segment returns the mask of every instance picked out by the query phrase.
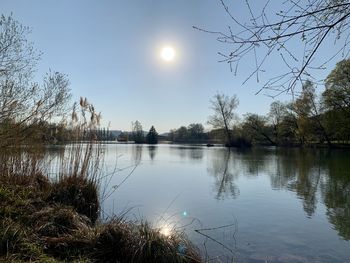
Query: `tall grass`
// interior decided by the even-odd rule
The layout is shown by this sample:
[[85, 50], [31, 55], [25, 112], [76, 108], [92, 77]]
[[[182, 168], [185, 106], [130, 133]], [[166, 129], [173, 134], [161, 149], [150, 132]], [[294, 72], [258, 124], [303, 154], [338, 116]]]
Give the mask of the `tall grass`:
[[[39, 144], [14, 145], [0, 149], [0, 262], [132, 262], [201, 262], [200, 256], [197, 251], [187, 239], [184, 234], [174, 232], [171, 236], [165, 236], [157, 229], [152, 228], [146, 223], [129, 222], [121, 218], [115, 218], [107, 222], [99, 221], [101, 180], [107, 180], [103, 173], [105, 147], [96, 140], [93, 132], [100, 119], [100, 114], [96, 113], [94, 107], [85, 99], [80, 99], [80, 110], [75, 106], [70, 127], [72, 142], [64, 147], [58, 158], [51, 160], [47, 157], [47, 147]], [[56, 176], [51, 175], [52, 170]]]
[[[118, 217], [106, 222], [99, 221], [100, 203], [100, 189], [103, 172], [104, 146], [95, 140], [91, 132], [91, 140], [83, 142], [79, 139], [68, 145], [64, 146], [64, 151], [56, 161], [54, 169], [56, 177], [50, 174], [53, 163], [47, 156], [47, 148], [39, 145], [30, 145], [9, 147], [0, 151], [0, 261], [11, 262], [127, 262], [201, 262], [198, 252], [183, 233], [173, 233], [169, 236], [163, 235], [160, 231], [143, 222], [130, 222]], [[87, 130], [92, 130], [93, 125], [86, 121], [86, 109], [91, 113], [90, 121], [96, 118], [94, 110], [86, 100], [82, 100], [81, 104], [83, 119], [72, 132], [76, 133], [77, 138], [85, 136]]]
[[153, 228], [145, 222], [129, 222], [121, 218], [115, 218], [107, 222], [98, 222], [99, 208], [99, 188], [101, 177], [100, 165], [103, 161], [103, 148], [100, 144], [92, 142], [85, 144], [74, 144], [66, 147], [66, 154], [59, 159], [56, 177], [49, 176], [46, 172], [50, 161], [45, 157], [45, 153], [42, 149], [26, 148], [0, 154], [0, 200], [1, 204], [0, 213], [0, 260], [11, 261], [18, 260], [39, 262], [72, 261], [76, 260], [88, 262], [201, 262], [198, 252], [183, 233], [173, 233], [169, 236], [162, 234], [160, 230]]

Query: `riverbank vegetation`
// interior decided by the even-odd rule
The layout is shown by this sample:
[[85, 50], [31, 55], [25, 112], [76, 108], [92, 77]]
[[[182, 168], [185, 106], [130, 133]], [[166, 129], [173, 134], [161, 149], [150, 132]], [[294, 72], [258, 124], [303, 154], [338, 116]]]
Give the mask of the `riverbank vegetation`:
[[99, 220], [100, 204], [100, 179], [98, 175], [101, 150], [101, 145], [95, 144], [77, 144], [65, 150], [66, 158], [61, 162], [57, 172], [58, 176], [54, 179], [49, 177], [45, 170], [48, 164], [43, 158], [44, 154], [43, 149], [28, 147], [19, 151], [12, 149], [7, 152], [1, 151], [0, 178], [0, 261], [7, 262], [114, 262], [202, 262], [195, 247], [189, 242], [184, 234], [176, 231], [171, 231], [168, 235], [164, 235], [160, 229], [152, 228], [147, 222], [133, 222], [121, 217], [116, 217], [103, 222]]
[[[229, 96], [222, 94], [216, 94], [211, 101], [212, 115], [208, 117], [208, 122], [214, 129], [205, 133], [202, 125], [200, 124], [191, 125], [187, 128], [183, 126], [176, 130], [172, 130], [169, 135], [168, 139], [177, 142], [195, 142], [191, 135], [194, 134], [193, 127], [201, 127], [201, 129], [196, 129], [197, 133], [196, 137], [202, 139], [206, 142], [224, 143], [228, 146], [247, 147], [251, 145], [288, 146], [318, 146], [327, 147], [348, 146], [350, 141], [350, 83], [349, 79], [350, 73], [350, 59], [340, 61], [327, 77], [325, 83], [325, 90], [321, 93], [317, 91], [316, 87], [312, 82], [308, 80], [302, 83], [302, 91], [289, 102], [273, 101], [270, 106], [270, 109], [267, 115], [261, 115], [254, 113], [247, 113], [241, 119], [234, 113], [239, 104], [239, 99], [235, 96]], [[197, 142], [204, 142], [199, 139]]]

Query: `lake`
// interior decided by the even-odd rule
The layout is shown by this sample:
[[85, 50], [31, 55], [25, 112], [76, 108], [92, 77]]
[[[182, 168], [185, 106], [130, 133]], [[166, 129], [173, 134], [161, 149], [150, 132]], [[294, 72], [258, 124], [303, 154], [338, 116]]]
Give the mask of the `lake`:
[[208, 260], [227, 262], [231, 259], [244, 263], [301, 262], [350, 262], [350, 150], [257, 148], [243, 151], [216, 147], [180, 145], [155, 145], [110, 144], [106, 146], [105, 177], [102, 185], [103, 193], [102, 214], [104, 218], [122, 214], [130, 220], [148, 220], [154, 227], [158, 227], [168, 236], [173, 229], [184, 231], [192, 241], [197, 245]]

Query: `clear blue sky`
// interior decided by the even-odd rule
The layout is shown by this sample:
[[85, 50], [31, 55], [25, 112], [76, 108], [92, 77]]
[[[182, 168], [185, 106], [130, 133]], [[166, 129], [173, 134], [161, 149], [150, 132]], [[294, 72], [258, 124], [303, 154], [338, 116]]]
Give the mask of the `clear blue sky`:
[[[244, 61], [237, 77], [231, 73], [227, 64], [217, 62], [221, 58], [216, 52], [228, 50], [229, 46], [218, 43], [214, 36], [192, 29], [193, 25], [208, 29], [225, 30], [230, 21], [219, 2], [215, 0], [93, 0], [30, 0], [0, 0], [2, 14], [8, 15], [12, 12], [15, 19], [32, 28], [31, 38], [36, 48], [42, 51], [43, 55], [38, 67], [38, 80], [50, 69], [66, 73], [69, 77], [74, 98], [87, 97], [102, 114], [105, 126], [110, 120], [112, 129], [130, 130], [132, 121], [139, 120], [147, 131], [153, 124], [159, 132], [165, 132], [172, 128], [199, 122], [205, 124], [210, 113], [209, 100], [217, 91], [229, 95], [236, 94], [241, 102], [237, 110], [240, 115], [249, 112], [263, 114], [267, 113], [272, 99], [262, 95], [254, 95], [261, 85], [253, 80], [244, 85], [241, 84], [247, 76], [247, 72], [252, 69], [253, 61]], [[176, 51], [176, 60], [172, 63], [165, 63], [159, 59], [159, 48], [166, 44], [172, 45]], [[242, 1], [232, 1], [232, 13], [239, 17], [247, 16], [247, 10], [243, 8]], [[274, 62], [269, 70], [277, 71], [278, 65]], [[278, 99], [283, 101], [287, 98], [282, 96]]]

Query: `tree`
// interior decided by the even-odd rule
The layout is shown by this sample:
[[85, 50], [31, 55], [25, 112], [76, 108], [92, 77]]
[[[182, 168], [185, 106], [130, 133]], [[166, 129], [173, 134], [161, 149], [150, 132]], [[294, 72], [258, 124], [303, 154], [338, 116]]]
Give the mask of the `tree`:
[[186, 142], [188, 138], [188, 131], [186, 127], [185, 126], [181, 126], [180, 128], [175, 131], [175, 141], [182, 142]]
[[293, 145], [295, 144], [297, 139], [298, 139], [298, 129], [297, 120], [296, 116], [291, 107], [291, 104], [287, 104], [286, 107], [286, 112], [284, 116], [283, 117], [282, 121], [279, 126], [279, 144], [284, 145]]
[[193, 123], [189, 125], [187, 129], [188, 129], [189, 135], [191, 141], [198, 141], [202, 139], [203, 139], [204, 135], [204, 128], [202, 124], [198, 123]]
[[[254, 69], [247, 77], [246, 81], [254, 76], [259, 80], [271, 58], [277, 59], [281, 63], [280, 68], [284, 68], [283, 72], [267, 80], [258, 92], [267, 89], [273, 98], [284, 92], [293, 92], [298, 82], [301, 82], [310, 76], [310, 72], [315, 69], [323, 69], [328, 62], [338, 56], [345, 56], [349, 55], [350, 13], [350, 0], [317, 0], [299, 1], [289, 0], [281, 2], [267, 0], [263, 3], [259, 1], [245, 1], [247, 16], [241, 15], [243, 9], [238, 7], [240, 19], [236, 17], [224, 0], [219, 0], [232, 23], [228, 28], [227, 32], [220, 30], [213, 31], [195, 28], [216, 35], [218, 41], [229, 44], [231, 48], [227, 53], [218, 53], [223, 57], [222, 61], [230, 64], [231, 70], [237, 73], [238, 67], [242, 60], [249, 60], [254, 61]], [[327, 56], [323, 55], [315, 59], [327, 42], [334, 44], [334, 52]]]
[[268, 124], [268, 118], [264, 116], [262, 116], [255, 114], [248, 114], [245, 116], [245, 120], [243, 125], [243, 129], [245, 133], [250, 135], [252, 140], [253, 139], [259, 141], [265, 141], [272, 145], [276, 145], [276, 143], [271, 137], [272, 132]]
[[268, 116], [273, 128], [274, 137], [274, 141], [278, 144], [281, 142], [282, 138], [281, 139], [282, 129], [282, 124], [284, 119], [287, 114], [287, 108], [285, 104], [279, 101], [273, 101], [270, 106], [270, 110]]
[[156, 130], [153, 125], [152, 125], [146, 137], [146, 140], [148, 144], [157, 144], [158, 142], [158, 132], [157, 134]]
[[220, 129], [224, 129], [226, 137], [226, 143], [231, 144], [233, 140], [231, 133], [233, 126], [233, 122], [236, 118], [234, 111], [237, 107], [239, 103], [239, 101], [236, 95], [229, 97], [223, 94], [216, 94], [210, 102], [211, 104], [211, 108], [214, 112], [208, 119], [208, 124], [212, 125], [215, 128]]
[[326, 123], [327, 129], [331, 131], [333, 137], [335, 137], [339, 140], [350, 140], [350, 59], [340, 61], [327, 77], [326, 82], [326, 90], [322, 94], [323, 103], [326, 111], [325, 113]]
[[[27, 37], [31, 30], [27, 27], [22, 25], [11, 16], [7, 17], [1, 14], [0, 21], [0, 77], [1, 79], [10, 77], [15, 78], [19, 81], [25, 81], [31, 78], [37, 62], [40, 58], [40, 54], [34, 50], [33, 42], [29, 42]], [[21, 79], [18, 79], [20, 75]]]
[[35, 51], [32, 43], [28, 41], [28, 35], [30, 30], [12, 18], [12, 16], [6, 17], [3, 14], [0, 18], [0, 142], [0, 146], [7, 146], [15, 143], [19, 144], [28, 139], [37, 131], [34, 127], [39, 127], [39, 123], [44, 123], [50, 120], [58, 121], [67, 112], [70, 96], [69, 81], [66, 75], [58, 72], [48, 72], [45, 77], [42, 84], [32, 83], [33, 74], [40, 55]]
[[318, 138], [321, 143], [326, 140], [329, 146], [331, 146], [331, 141], [323, 121], [323, 114], [321, 105], [318, 101], [317, 96], [315, 92], [315, 86], [309, 79], [303, 83], [303, 87], [300, 95], [291, 105], [291, 109], [295, 112], [296, 116], [299, 137], [302, 144], [308, 141]]
[[326, 79], [326, 89], [322, 94], [324, 101], [326, 107], [330, 110], [338, 110], [343, 111], [346, 115], [350, 116], [350, 59], [346, 59], [348, 60], [343, 60], [337, 63], [336, 67], [331, 72]]
[[144, 137], [141, 123], [137, 120], [134, 122], [132, 122], [132, 137], [136, 144], [137, 143], [144, 143]]

